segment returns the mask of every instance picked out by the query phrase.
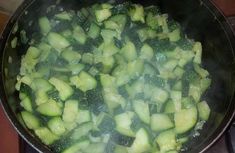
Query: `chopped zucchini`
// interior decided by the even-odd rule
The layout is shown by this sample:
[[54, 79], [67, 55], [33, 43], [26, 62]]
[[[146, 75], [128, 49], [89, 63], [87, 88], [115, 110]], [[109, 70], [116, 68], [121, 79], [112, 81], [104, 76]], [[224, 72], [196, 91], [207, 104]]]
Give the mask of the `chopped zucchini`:
[[38, 90], [42, 91], [47, 92], [53, 89], [53, 87], [49, 82], [48, 80], [41, 78], [35, 78], [32, 83], [31, 86], [33, 90]]
[[174, 116], [175, 126], [175, 130], [177, 134], [181, 134], [186, 132], [193, 128], [197, 122], [197, 117], [198, 113], [197, 112], [197, 108], [195, 107], [194, 107], [187, 109], [183, 109], [178, 112], [176, 112]]
[[40, 122], [38, 118], [31, 113], [27, 111], [23, 111], [22, 113], [21, 111], [21, 115], [24, 122], [29, 129], [36, 129], [40, 127]]
[[130, 77], [127, 73], [127, 70], [124, 68], [126, 68], [125, 66], [127, 65], [121, 65], [117, 66], [113, 71], [112, 74], [116, 79], [116, 84], [117, 86], [121, 86], [129, 82], [131, 78]]
[[107, 43], [111, 41], [113, 41], [114, 38], [121, 39], [118, 37], [120, 37], [117, 32], [117, 31], [109, 29], [102, 29], [100, 33], [105, 43], [106, 41]]
[[207, 121], [209, 119], [210, 113], [210, 108], [206, 101], [201, 101], [203, 102], [200, 102], [197, 104], [198, 112], [200, 119], [205, 120], [203, 121]]
[[168, 36], [170, 41], [175, 42], [179, 40], [180, 40], [181, 36], [180, 38], [180, 29], [175, 29], [175, 30], [169, 33]]
[[104, 22], [105, 28], [110, 29], [116, 30], [117, 32], [121, 34], [123, 31], [127, 21], [127, 19], [126, 15], [122, 14], [117, 14], [119, 15], [115, 15], [109, 18], [109, 20], [107, 20]]
[[49, 99], [47, 102], [39, 105], [36, 110], [43, 115], [50, 116], [58, 116], [62, 114], [62, 110], [59, 104], [59, 103], [52, 99]]
[[46, 16], [39, 18], [39, 22], [38, 20], [40, 28], [42, 34], [46, 35], [51, 29], [51, 27], [50, 22]]
[[182, 106], [181, 105], [182, 94], [181, 91], [176, 91], [172, 90], [170, 94], [172, 101], [174, 102], [175, 108], [176, 111], [180, 111]]
[[[112, 139], [110, 140], [117, 144], [121, 146], [119, 147], [123, 146], [130, 147], [133, 143], [135, 139], [135, 137], [132, 137], [124, 135], [116, 131], [113, 131], [110, 139]], [[121, 149], [120, 147], [119, 149]]]
[[91, 121], [91, 114], [89, 110], [79, 110], [78, 113], [77, 119], [76, 120], [78, 124], [80, 124]]
[[209, 78], [202, 78], [200, 81], [200, 85], [201, 93], [203, 93], [208, 89], [211, 84], [211, 79]]
[[114, 41], [109, 41], [111, 42], [104, 43], [102, 47], [103, 56], [105, 57], [109, 57], [117, 53], [118, 51], [119, 53], [119, 48], [116, 47], [114, 43]]
[[50, 32], [47, 37], [50, 45], [58, 51], [59, 53], [64, 49], [70, 45], [69, 41], [65, 40], [67, 39], [65, 38], [61, 35], [57, 33], [53, 32]]
[[49, 129], [55, 134], [59, 136], [65, 133], [66, 131], [65, 126], [64, 128], [64, 124], [61, 118], [59, 117], [55, 117], [51, 119], [50, 119], [47, 124], [48, 124]]
[[72, 122], [76, 121], [76, 120], [78, 113], [78, 106], [79, 102], [76, 100], [67, 100], [65, 103], [63, 112], [63, 116], [62, 117], [65, 122]]
[[141, 42], [144, 42], [145, 40], [152, 39], [156, 38], [158, 36], [156, 31], [153, 30], [149, 28], [144, 28], [137, 31], [137, 33], [139, 38]]
[[202, 78], [206, 78], [209, 74], [209, 72], [201, 67], [199, 66], [200, 65], [195, 63], [194, 65], [194, 69]]
[[84, 71], [83, 71], [81, 72], [80, 72], [78, 76], [72, 76], [70, 79], [71, 83], [81, 90], [81, 91], [85, 92], [92, 89], [96, 88], [97, 84], [97, 82], [91, 75]]
[[168, 151], [175, 150], [177, 148], [176, 135], [174, 131], [172, 130], [167, 130], [169, 131], [165, 131], [161, 133], [157, 136], [156, 141], [160, 148], [161, 153], [162, 152], [166, 152]]
[[175, 107], [175, 105], [173, 101], [171, 100], [170, 100], [166, 103], [164, 111], [166, 113], [175, 113], [176, 112]]
[[77, 153], [88, 146], [89, 146], [90, 142], [87, 140], [83, 140], [85, 141], [80, 141], [73, 144], [69, 147], [62, 151], [64, 152], [61, 153]]
[[88, 122], [83, 124], [82, 124], [77, 127], [76, 128], [73, 132], [71, 136], [72, 139], [74, 140], [78, 140], [84, 136], [88, 135], [88, 134], [93, 128], [93, 124], [92, 122]]
[[189, 87], [189, 91], [188, 95], [193, 97], [195, 101], [195, 102], [199, 102], [201, 97], [201, 93], [200, 84], [194, 85], [195, 84], [190, 84]]
[[77, 75], [78, 74], [85, 68], [84, 64], [72, 64], [74, 65], [69, 65], [67, 68], [71, 71], [73, 75]]
[[102, 112], [102, 114], [101, 112], [97, 118], [97, 120], [96, 125], [99, 130], [103, 133], [107, 133], [114, 130], [115, 126], [115, 123], [113, 119], [109, 114], [105, 113]]
[[152, 114], [151, 117], [150, 125], [152, 130], [157, 132], [169, 129], [174, 127], [174, 125], [172, 121], [170, 119], [168, 115], [162, 114]]
[[89, 144], [86, 148], [82, 149], [82, 152], [87, 153], [95, 153], [93, 152], [100, 153], [104, 153], [105, 152], [106, 144], [101, 142], [99, 143], [93, 143]]
[[196, 42], [193, 47], [193, 51], [195, 52], [195, 56], [193, 61], [198, 64], [201, 64], [202, 48], [202, 46], [200, 42]]
[[108, 107], [110, 112], [114, 112], [112, 111], [119, 106], [122, 106], [120, 107], [124, 108], [126, 104], [126, 100], [123, 97], [123, 96], [116, 92], [118, 91], [115, 89], [109, 88], [105, 88], [103, 94], [104, 100]]
[[111, 9], [104, 9], [100, 10], [96, 10], [95, 12], [96, 18], [98, 22], [102, 22], [110, 17], [112, 14], [110, 10]]
[[132, 61], [136, 59], [137, 57], [137, 53], [135, 47], [135, 46], [132, 42], [128, 41], [121, 50], [121, 52], [126, 59], [128, 61]]
[[134, 110], [142, 121], [147, 124], [151, 123], [150, 122], [150, 115], [148, 103], [145, 102], [141, 100], [137, 100], [133, 101], [133, 108]]
[[144, 14], [144, 9], [142, 5], [134, 4], [130, 10], [129, 9], [129, 14], [131, 18], [132, 21], [139, 21], [143, 23], [145, 23]]
[[56, 13], [55, 17], [61, 20], [71, 20], [72, 18], [71, 14], [65, 11], [62, 12], [57, 14]]
[[195, 106], [195, 102], [193, 98], [191, 97], [184, 97], [184, 99], [183, 97], [181, 101], [182, 105], [182, 108], [187, 109], [188, 109]]
[[156, 17], [156, 15], [151, 12], [149, 12], [146, 17], [146, 24], [152, 28], [153, 29], [157, 29], [158, 27], [158, 21]]
[[152, 47], [147, 44], [144, 44], [142, 48], [141, 49], [140, 58], [148, 60], [151, 60], [152, 59], [154, 55], [154, 51], [153, 51]]
[[85, 64], [91, 64], [92, 66], [94, 59], [93, 58], [93, 54], [89, 53], [84, 53], [82, 56], [82, 62]]
[[83, 28], [78, 25], [74, 28], [73, 33], [73, 37], [75, 40], [81, 44], [85, 44], [85, 43], [87, 39], [87, 35], [86, 35], [84, 30], [82, 29]]
[[115, 77], [112, 76], [108, 74], [101, 74], [100, 77], [101, 84], [104, 88], [111, 87], [115, 87]]
[[67, 49], [63, 51], [62, 51], [61, 55], [63, 59], [64, 58], [68, 63], [72, 64], [76, 64], [80, 61], [81, 57], [81, 56], [78, 52], [71, 50]]
[[91, 24], [88, 32], [88, 36], [94, 39], [98, 37], [100, 33], [100, 27], [96, 24], [94, 22], [92, 23]]
[[131, 62], [130, 61], [127, 65], [127, 71], [130, 77], [133, 77], [140, 76], [141, 72], [142, 73], [144, 69], [144, 64], [142, 60], [138, 59], [136, 60], [135, 60]]
[[37, 106], [41, 104], [45, 103], [49, 100], [49, 96], [48, 96], [47, 92], [46, 92], [42, 90], [38, 90], [37, 92], [36, 90], [35, 97], [35, 102]]
[[32, 102], [31, 102], [30, 98], [26, 96], [25, 98], [21, 100], [20, 105], [26, 110], [30, 112], [33, 112]]
[[111, 57], [103, 57], [102, 62], [103, 65], [102, 70], [103, 73], [109, 73], [112, 69], [115, 63], [115, 61], [113, 57], [114, 56], [109, 56]]
[[55, 85], [55, 87], [59, 93], [60, 98], [62, 99], [60, 100], [65, 100], [70, 97], [73, 93], [74, 92], [72, 87], [67, 83], [62, 80], [58, 79], [54, 77], [53, 77], [49, 79], [49, 81], [54, 87]]
[[54, 142], [59, 139], [59, 137], [51, 132], [48, 128], [44, 127], [40, 127], [40, 128], [35, 129], [35, 133], [42, 141], [44, 143], [47, 145], [49, 145], [53, 143]]
[[127, 148], [122, 146], [123, 145], [116, 145], [114, 149], [114, 153], [128, 153]]
[[168, 92], [160, 88], [156, 87], [152, 89], [152, 95], [151, 100], [157, 103], [165, 103], [166, 101], [169, 97], [169, 96]]
[[151, 148], [150, 138], [149, 137], [147, 131], [143, 128], [142, 128], [138, 130], [136, 134], [136, 137], [134, 141], [132, 146], [127, 150], [131, 153], [137, 153], [148, 152]]
[[114, 117], [116, 124], [116, 130], [120, 133], [127, 136], [134, 137], [135, 135], [133, 131], [132, 131], [130, 127], [132, 123], [133, 112], [127, 112], [125, 113], [119, 114], [115, 116]]

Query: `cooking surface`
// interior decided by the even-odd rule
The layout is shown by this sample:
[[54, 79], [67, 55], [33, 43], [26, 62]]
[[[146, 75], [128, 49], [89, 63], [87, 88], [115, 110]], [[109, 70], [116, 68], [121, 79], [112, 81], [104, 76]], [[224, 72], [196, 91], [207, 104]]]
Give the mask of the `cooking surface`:
[[[0, 146], [0, 153], [38, 153], [30, 148], [24, 141], [20, 140], [16, 132], [13, 128], [9, 122], [2, 109], [2, 107], [0, 107], [0, 133], [1, 137]], [[230, 22], [233, 26], [235, 31], [235, 1], [233, 0], [214, 0], [214, 1], [224, 13], [228, 18]], [[206, 152], [207, 153], [234, 153], [228, 150], [227, 144], [226, 140], [230, 137], [225, 137], [225, 135], [221, 137], [221, 138], [213, 147]], [[9, 18], [9, 13], [6, 13], [2, 11], [1, 10], [8, 10], [8, 12], [10, 12], [14, 11], [15, 7], [9, 8], [9, 7], [4, 9], [6, 3], [2, 2], [5, 1], [9, 2], [7, 0], [0, 0], [0, 32], [0, 34], [3, 29], [6, 23]], [[235, 134], [235, 130], [234, 129], [234, 133], [233, 136]]]

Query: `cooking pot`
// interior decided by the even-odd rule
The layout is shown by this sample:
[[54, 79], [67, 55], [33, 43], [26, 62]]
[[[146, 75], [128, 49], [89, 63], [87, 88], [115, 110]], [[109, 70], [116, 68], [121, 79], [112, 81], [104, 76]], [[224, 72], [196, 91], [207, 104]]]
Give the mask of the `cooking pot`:
[[[139, 3], [145, 6], [152, 5], [158, 5], [163, 13], [168, 13], [170, 17], [179, 22], [183, 28], [188, 37], [201, 42], [203, 47], [202, 60], [202, 64], [210, 73], [212, 81], [212, 84], [208, 91], [205, 93], [204, 97], [207, 101], [211, 109], [211, 114], [209, 119], [200, 132], [200, 135], [196, 137], [185, 145], [186, 149], [181, 152], [187, 152], [194, 153], [203, 152], [209, 148], [226, 130], [233, 118], [235, 105], [234, 97], [235, 77], [235, 59], [234, 55], [235, 45], [235, 37], [226, 19], [213, 3], [207, 0], [179, 0], [175, 1], [169, 0], [147, 0], [143, 1], [133, 0], [132, 3]], [[19, 103], [18, 93], [15, 89], [16, 77], [19, 72], [21, 57], [24, 54], [28, 47], [27, 43], [25, 44], [18, 41], [16, 48], [11, 48], [11, 40], [15, 37], [20, 38], [20, 30], [15, 32], [13, 28], [17, 23], [19, 28], [26, 30], [26, 34], [29, 39], [33, 37], [33, 33], [39, 30], [37, 26], [37, 20], [39, 16], [44, 15], [49, 6], [57, 2], [54, 0], [25, 0], [13, 15], [7, 25], [0, 39], [0, 57], [1, 61], [0, 82], [0, 94], [2, 105], [8, 117], [12, 124], [21, 136], [33, 147], [40, 152], [53, 152], [50, 148], [42, 143], [31, 131], [26, 129], [20, 122], [18, 115], [19, 111], [18, 107]], [[65, 0], [58, 4], [58, 8], [71, 9], [78, 9], [99, 2], [108, 2], [105, 0]], [[126, 2], [123, 0], [114, 0], [111, 2], [120, 3]]]

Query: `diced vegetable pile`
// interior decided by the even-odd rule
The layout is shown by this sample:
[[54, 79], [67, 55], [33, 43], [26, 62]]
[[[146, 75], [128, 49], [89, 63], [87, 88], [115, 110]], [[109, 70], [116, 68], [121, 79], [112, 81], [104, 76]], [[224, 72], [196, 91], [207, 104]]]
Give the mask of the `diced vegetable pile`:
[[202, 97], [211, 83], [208, 71], [201, 66], [202, 47], [200, 43], [187, 38], [178, 23], [168, 18], [168, 14], [161, 14], [156, 6], [143, 7], [142, 5], [126, 3], [115, 5], [104, 3], [94, 5], [77, 11], [71, 10], [61, 10], [52, 16], [43, 16], [39, 18], [38, 23], [40, 30], [36, 35], [39, 40], [32, 38], [26, 53], [22, 58], [20, 72], [17, 78], [16, 88], [19, 92], [22, 120], [25, 124], [42, 142], [51, 147], [54, 152], [73, 153], [175, 153], [180, 152], [184, 143], [199, 133], [198, 131], [208, 119], [210, 114], [210, 109], [207, 103]]

